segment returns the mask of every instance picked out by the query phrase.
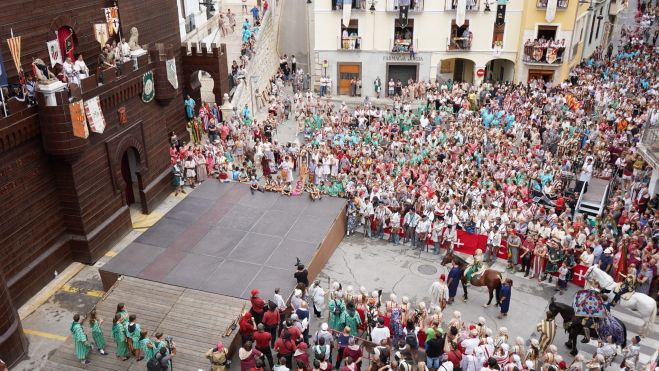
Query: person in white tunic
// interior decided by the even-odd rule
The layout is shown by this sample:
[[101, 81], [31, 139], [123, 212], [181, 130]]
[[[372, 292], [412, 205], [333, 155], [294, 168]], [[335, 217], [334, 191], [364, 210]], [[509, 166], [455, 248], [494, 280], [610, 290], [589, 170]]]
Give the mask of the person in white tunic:
[[320, 285], [320, 280], [315, 280], [313, 284], [309, 290], [309, 296], [311, 297], [313, 306], [314, 313], [317, 318], [321, 318], [325, 303], [324, 299], [325, 293], [324, 289]]
[[442, 311], [444, 310], [449, 297], [448, 292], [448, 288], [445, 282], [445, 274], [440, 274], [438, 281], [433, 282], [429, 289], [429, 293], [433, 304], [438, 304]]

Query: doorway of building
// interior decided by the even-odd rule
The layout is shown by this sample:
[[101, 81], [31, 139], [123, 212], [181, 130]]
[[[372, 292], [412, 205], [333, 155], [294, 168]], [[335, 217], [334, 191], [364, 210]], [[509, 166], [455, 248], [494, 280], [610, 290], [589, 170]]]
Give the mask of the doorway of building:
[[538, 70], [530, 69], [528, 73], [528, 81], [541, 79], [545, 81], [545, 82], [549, 82], [553, 81], [554, 77], [554, 71], [548, 70]]
[[557, 32], [558, 26], [540, 25], [538, 27], [537, 35], [537, 39], [541, 39], [542, 38], [546, 40], [555, 40]]
[[504, 59], [495, 59], [488, 62], [485, 67], [485, 80], [498, 82], [505, 81], [513, 81], [514, 76], [514, 62]]
[[134, 147], [130, 147], [123, 154], [121, 162], [121, 173], [125, 186], [124, 193], [125, 201], [128, 206], [140, 202], [140, 193], [138, 177], [139, 175], [139, 155]]
[[392, 64], [388, 66], [387, 82], [391, 79], [395, 81], [400, 80], [403, 86], [407, 86], [409, 78], [415, 81], [418, 79], [418, 64]]
[[351, 84], [352, 78], [356, 80], [360, 78], [361, 74], [361, 64], [357, 63], [338, 63], [338, 82], [337, 87], [338, 91], [338, 95], [350, 95], [351, 91]]

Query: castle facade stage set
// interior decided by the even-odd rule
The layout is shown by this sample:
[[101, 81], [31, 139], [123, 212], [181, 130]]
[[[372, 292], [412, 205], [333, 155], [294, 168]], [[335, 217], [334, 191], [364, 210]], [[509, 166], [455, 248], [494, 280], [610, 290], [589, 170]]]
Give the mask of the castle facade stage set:
[[[176, 0], [101, 0], [28, 2], [16, 0], [0, 1], [0, 86], [2, 90], [0, 113], [0, 201], [5, 211], [0, 228], [0, 357], [11, 366], [26, 354], [28, 345], [16, 310], [72, 262], [92, 264], [107, 252], [115, 242], [131, 230], [130, 205], [135, 203], [147, 214], [170, 192], [169, 133], [173, 131], [180, 137], [187, 138], [183, 99], [186, 94], [199, 95], [190, 85], [190, 71], [205, 70], [214, 78], [216, 97], [228, 92], [225, 45], [188, 49], [181, 46]], [[109, 54], [101, 51], [104, 44], [110, 44]]]

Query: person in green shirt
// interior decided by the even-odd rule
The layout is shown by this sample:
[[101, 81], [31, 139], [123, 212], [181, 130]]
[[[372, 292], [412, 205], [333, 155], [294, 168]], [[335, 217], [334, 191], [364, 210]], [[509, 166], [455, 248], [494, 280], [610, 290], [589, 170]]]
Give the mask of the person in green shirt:
[[139, 356], [137, 356], [137, 361], [144, 359], [149, 360], [155, 356], [156, 350], [151, 339], [148, 337], [148, 333], [145, 329], [140, 331], [140, 336], [137, 348], [138, 348]]
[[552, 281], [552, 274], [558, 271], [559, 264], [561, 263], [564, 257], [562, 251], [556, 242], [550, 241], [548, 244], [548, 257], [545, 270], [549, 278], [549, 283], [553, 282]]
[[95, 309], [90, 312], [89, 317], [89, 322], [93, 340], [100, 354], [107, 355], [105, 351], [106, 342], [105, 341], [103, 332], [101, 326], [103, 320], [97, 318], [97, 314]]
[[120, 312], [117, 312], [113, 320], [112, 333], [112, 337], [114, 340], [117, 348], [116, 355], [124, 360], [130, 359], [130, 354], [128, 345], [127, 340], [126, 329], [122, 315]]
[[350, 335], [355, 336], [359, 336], [358, 329], [361, 324], [361, 319], [358, 312], [356, 311], [354, 303], [350, 302], [347, 305], [346, 310], [342, 313], [340, 321], [341, 325], [341, 328], [350, 327]]
[[336, 298], [329, 301], [329, 312], [330, 314], [328, 324], [332, 329], [336, 331], [340, 331], [343, 329], [342, 322], [342, 316], [345, 311], [345, 304], [340, 298]]
[[79, 314], [75, 314], [73, 317], [73, 322], [71, 323], [70, 330], [74, 343], [76, 358], [84, 365], [90, 364], [87, 358], [91, 346], [88, 341], [87, 336], [84, 331], [81, 324], [81, 319]]

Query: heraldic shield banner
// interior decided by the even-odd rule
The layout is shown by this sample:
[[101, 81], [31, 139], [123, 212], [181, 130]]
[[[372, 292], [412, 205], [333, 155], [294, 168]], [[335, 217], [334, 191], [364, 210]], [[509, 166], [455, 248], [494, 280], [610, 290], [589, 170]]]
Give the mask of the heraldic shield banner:
[[143, 91], [142, 98], [143, 102], [148, 103], [152, 101], [155, 95], [154, 83], [153, 76], [153, 72], [148, 70], [143, 76]]

